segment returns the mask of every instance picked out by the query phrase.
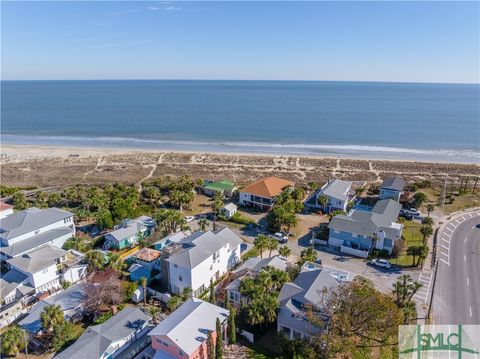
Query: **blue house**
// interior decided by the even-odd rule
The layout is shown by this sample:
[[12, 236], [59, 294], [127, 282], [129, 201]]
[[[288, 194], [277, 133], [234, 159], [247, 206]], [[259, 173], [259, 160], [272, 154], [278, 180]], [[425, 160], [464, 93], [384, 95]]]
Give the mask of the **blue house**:
[[151, 278], [151, 271], [148, 269], [137, 263], [133, 263], [128, 270], [130, 274], [130, 280], [134, 282], [138, 282], [140, 281], [143, 276], [147, 279], [147, 283], [150, 282]]
[[128, 270], [130, 274], [130, 279], [135, 282], [139, 281], [143, 277], [147, 278], [147, 284], [157, 274], [159, 273], [161, 268], [160, 261], [161, 252], [150, 248], [143, 248], [135, 254], [135, 261]]
[[381, 183], [380, 190], [379, 199], [392, 199], [398, 202], [399, 201], [404, 188], [405, 182], [402, 178], [398, 177], [388, 177]]
[[339, 215], [334, 217], [329, 225], [329, 237], [328, 241], [329, 245], [339, 247], [340, 251], [346, 253], [365, 258], [367, 257], [372, 249], [386, 250], [390, 255], [397, 240], [401, 239], [403, 225], [396, 222], [401, 209], [402, 205], [391, 199], [377, 201], [371, 212], [360, 210], [353, 210], [347, 215]]

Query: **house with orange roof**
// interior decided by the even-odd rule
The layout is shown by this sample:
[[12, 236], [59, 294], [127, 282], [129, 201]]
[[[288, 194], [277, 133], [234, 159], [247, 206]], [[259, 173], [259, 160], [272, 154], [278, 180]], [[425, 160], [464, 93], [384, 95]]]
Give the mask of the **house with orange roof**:
[[272, 176], [270, 177], [264, 178], [247, 186], [240, 190], [239, 195], [239, 205], [248, 206], [258, 208], [263, 211], [271, 209], [277, 196], [281, 193], [284, 188], [290, 186], [294, 186], [293, 182], [288, 180]]

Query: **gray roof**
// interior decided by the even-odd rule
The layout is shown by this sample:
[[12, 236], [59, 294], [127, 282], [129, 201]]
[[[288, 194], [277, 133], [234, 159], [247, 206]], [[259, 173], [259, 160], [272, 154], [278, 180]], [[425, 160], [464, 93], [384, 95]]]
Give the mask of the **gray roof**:
[[228, 310], [196, 298], [189, 299], [152, 330], [149, 334], [151, 336], [166, 336], [187, 354], [192, 355], [200, 345], [208, 337], [208, 331], [212, 331], [216, 330], [216, 319], [218, 318], [222, 323], [228, 318], [229, 312]]
[[64, 314], [68, 314], [66, 312], [78, 311], [81, 306], [81, 302], [85, 295], [85, 293], [80, 285], [75, 284], [69, 287], [64, 291], [63, 291], [37, 303], [30, 309], [27, 316], [18, 323], [22, 327], [32, 333], [36, 333], [42, 329], [40, 315], [45, 307], [51, 305], [59, 305], [64, 312]]
[[329, 229], [351, 233], [355, 233], [367, 237], [375, 233], [380, 229], [388, 232], [391, 228], [392, 223], [395, 223], [402, 207], [402, 205], [395, 201], [390, 199], [385, 199], [377, 202], [371, 212], [360, 210], [354, 210], [348, 215], [338, 215], [333, 218], [329, 225]]
[[130, 220], [126, 225], [119, 228], [113, 231], [108, 233], [107, 235], [109, 235], [114, 239], [119, 242], [125, 239], [135, 235], [140, 231], [141, 231], [147, 228], [145, 224], [140, 221], [134, 220]]
[[236, 273], [241, 271], [245, 269], [258, 273], [262, 271], [264, 267], [269, 266], [273, 267], [277, 269], [285, 271], [287, 267], [287, 263], [285, 259], [279, 256], [272, 256], [274, 257], [265, 258], [253, 257], [248, 259], [232, 272]]
[[282, 288], [279, 295], [280, 309], [278, 317], [278, 323], [301, 332], [311, 334], [318, 332], [320, 329], [310, 324], [304, 310], [304, 305], [311, 305], [315, 306], [320, 303], [323, 290], [331, 290], [348, 279], [348, 272], [343, 271], [327, 267], [322, 267], [321, 269], [307, 270], [301, 272], [293, 282], [286, 283]]
[[319, 193], [330, 197], [340, 199], [345, 201], [349, 199], [348, 193], [352, 185], [352, 181], [347, 181], [336, 179], [328, 183]]
[[74, 215], [70, 212], [55, 208], [41, 209], [34, 207], [14, 213], [4, 218], [0, 219], [0, 232], [2, 237], [6, 239], [10, 239], [36, 230], [62, 220], [73, 216]]
[[56, 264], [58, 259], [65, 256], [68, 252], [62, 249], [50, 245], [46, 245], [42, 247], [34, 250], [30, 252], [17, 257], [12, 258], [7, 261], [12, 267], [17, 268], [22, 271], [26, 273], [35, 273], [54, 264]]
[[29, 251], [44, 244], [52, 241], [58, 238], [66, 235], [70, 233], [73, 235], [72, 229], [68, 227], [62, 227], [49, 230], [24, 240], [18, 242], [6, 247], [0, 247], [0, 251], [9, 257], [14, 257], [18, 255]]
[[198, 231], [182, 240], [183, 248], [177, 252], [173, 253], [170, 257], [166, 259], [168, 262], [173, 263], [186, 268], [194, 268], [212, 255], [226, 245], [229, 245], [231, 249], [233, 249], [243, 242], [241, 239], [227, 227], [215, 232], [211, 231], [207, 232]]
[[187, 234], [183, 231], [179, 231], [181, 232], [174, 233], [162, 238], [154, 243], [154, 245], [163, 243], [169, 241], [172, 243], [178, 243], [182, 240], [187, 237]]
[[384, 180], [381, 185], [381, 189], [386, 189], [393, 190], [401, 192], [404, 188], [405, 182], [402, 178], [396, 176], [394, 177], [389, 177]]
[[226, 204], [223, 208], [229, 211], [233, 211], [237, 209], [237, 206], [233, 203], [230, 203]]
[[27, 276], [14, 268], [9, 271], [0, 277], [0, 298], [4, 298], [8, 295], [14, 290], [20, 287]]
[[152, 318], [139, 309], [134, 307], [127, 307], [103, 323], [98, 325], [88, 327], [82, 335], [78, 338], [76, 342], [66, 349], [58, 354], [55, 358], [62, 359], [77, 359], [100, 358], [112, 343], [130, 335], [143, 326], [144, 324]]

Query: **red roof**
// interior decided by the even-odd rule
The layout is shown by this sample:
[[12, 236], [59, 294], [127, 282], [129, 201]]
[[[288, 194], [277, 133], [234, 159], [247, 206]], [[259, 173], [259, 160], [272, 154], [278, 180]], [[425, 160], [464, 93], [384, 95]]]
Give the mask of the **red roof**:
[[11, 209], [14, 207], [10, 205], [3, 202], [0, 202], [0, 212], [6, 210]]
[[266, 198], [272, 198], [280, 194], [285, 187], [294, 185], [294, 183], [288, 180], [272, 176], [260, 180], [241, 189], [241, 192], [247, 193], [259, 196]]

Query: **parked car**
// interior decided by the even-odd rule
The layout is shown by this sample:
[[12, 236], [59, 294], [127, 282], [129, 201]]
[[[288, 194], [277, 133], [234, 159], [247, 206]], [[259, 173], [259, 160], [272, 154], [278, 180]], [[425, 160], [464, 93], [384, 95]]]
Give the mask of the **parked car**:
[[387, 268], [387, 269], [391, 268], [391, 264], [388, 260], [382, 259], [372, 259], [369, 263], [372, 265], [379, 267]]
[[411, 208], [407, 209], [403, 209], [401, 210], [401, 214], [415, 216], [421, 216], [421, 212], [415, 208]]
[[401, 211], [400, 216], [404, 218], [405, 218], [405, 219], [410, 221], [413, 220], [413, 215], [408, 213], [403, 212], [403, 214]]
[[186, 216], [185, 219], [187, 223], [191, 222], [196, 219], [195, 218], [194, 216]]
[[281, 232], [278, 232], [273, 235], [274, 239], [275, 238], [281, 243], [286, 243], [288, 240], [288, 236]]

